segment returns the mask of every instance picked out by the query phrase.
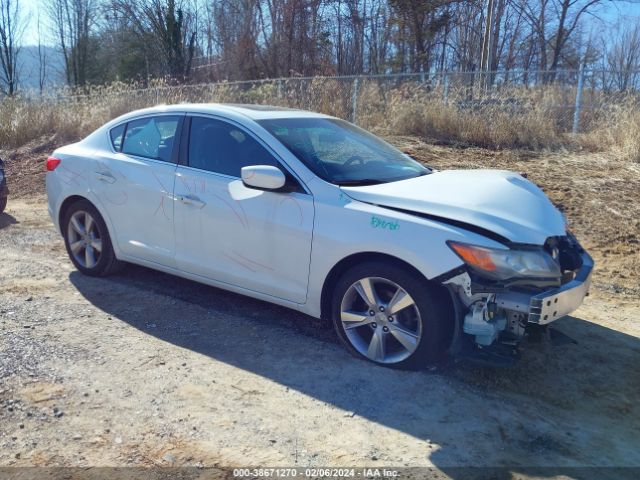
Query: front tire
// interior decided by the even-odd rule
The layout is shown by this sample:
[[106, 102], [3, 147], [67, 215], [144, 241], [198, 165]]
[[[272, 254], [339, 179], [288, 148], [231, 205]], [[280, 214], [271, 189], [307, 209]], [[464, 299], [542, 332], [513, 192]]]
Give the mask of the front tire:
[[66, 249], [72, 262], [79, 271], [90, 276], [106, 276], [120, 269], [123, 264], [117, 260], [106, 225], [102, 217], [95, 207], [88, 200], [81, 200], [71, 205], [66, 211], [61, 225]]
[[439, 360], [446, 347], [446, 333], [453, 324], [453, 315], [447, 292], [431, 284], [418, 274], [391, 262], [368, 262], [351, 268], [337, 282], [332, 300], [332, 317], [337, 334], [348, 350], [356, 356], [387, 367], [410, 369], [420, 369]]

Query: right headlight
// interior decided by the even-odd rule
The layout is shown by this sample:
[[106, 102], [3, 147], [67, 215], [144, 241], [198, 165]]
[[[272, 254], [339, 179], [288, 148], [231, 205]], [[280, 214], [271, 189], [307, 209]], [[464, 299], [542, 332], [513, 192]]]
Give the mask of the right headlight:
[[448, 246], [470, 267], [477, 273], [483, 277], [495, 280], [506, 280], [519, 277], [530, 278], [555, 278], [561, 275], [560, 267], [548, 253], [541, 248], [521, 249], [497, 249], [473, 245], [459, 242], [449, 241]]

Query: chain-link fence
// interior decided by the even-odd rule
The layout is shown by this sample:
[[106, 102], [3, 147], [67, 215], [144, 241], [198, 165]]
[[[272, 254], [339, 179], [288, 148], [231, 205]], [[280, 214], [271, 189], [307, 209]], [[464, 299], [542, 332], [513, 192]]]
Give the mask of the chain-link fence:
[[636, 72], [579, 70], [575, 71], [555, 71], [444, 72], [435, 74], [402, 74], [328, 77], [298, 77], [262, 80], [179, 85], [159, 84], [143, 88], [134, 88], [124, 84], [93, 88], [82, 94], [73, 94], [68, 90], [53, 91], [41, 96], [30, 96], [29, 101], [34, 108], [47, 107], [55, 115], [66, 114], [68, 123], [78, 119], [95, 128], [105, 121], [127, 111], [160, 104], [174, 104], [184, 102], [209, 102], [267, 104], [322, 112], [349, 120], [365, 128], [397, 134], [415, 134], [427, 137], [485, 146], [524, 147], [552, 147], [566, 144], [566, 134], [600, 131], [638, 110], [638, 81], [640, 77]]

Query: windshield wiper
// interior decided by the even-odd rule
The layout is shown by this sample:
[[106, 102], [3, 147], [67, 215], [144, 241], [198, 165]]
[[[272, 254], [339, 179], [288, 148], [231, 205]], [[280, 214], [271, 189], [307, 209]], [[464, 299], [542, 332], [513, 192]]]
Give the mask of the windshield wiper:
[[403, 177], [380, 180], [382, 179], [371, 179], [367, 178], [363, 179], [351, 180], [336, 181], [335, 183], [340, 186], [361, 186], [374, 185], [399, 181], [406, 180], [419, 177], [433, 173], [431, 171], [421, 172], [415, 176]]
[[375, 185], [383, 183], [386, 183], [386, 181], [378, 179], [359, 179], [357, 180], [349, 180], [337, 181], [336, 184], [340, 186], [360, 186]]

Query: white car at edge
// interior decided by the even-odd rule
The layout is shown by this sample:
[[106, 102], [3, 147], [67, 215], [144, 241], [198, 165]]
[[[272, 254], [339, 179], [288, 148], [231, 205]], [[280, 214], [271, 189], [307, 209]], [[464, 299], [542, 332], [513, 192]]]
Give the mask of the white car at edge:
[[134, 111], [107, 123], [80, 142], [57, 149], [47, 161], [47, 188], [50, 216], [64, 239], [71, 260], [83, 274], [105, 276], [127, 261], [295, 309], [315, 317], [332, 319], [339, 336], [352, 353], [382, 365], [419, 369], [447, 353], [467, 355], [489, 360], [510, 355], [529, 330], [540, 328], [578, 308], [588, 291], [593, 262], [566, 228], [564, 218], [537, 186], [514, 172], [486, 170], [432, 171], [369, 133], [342, 120], [311, 112], [250, 105], [185, 104]]

